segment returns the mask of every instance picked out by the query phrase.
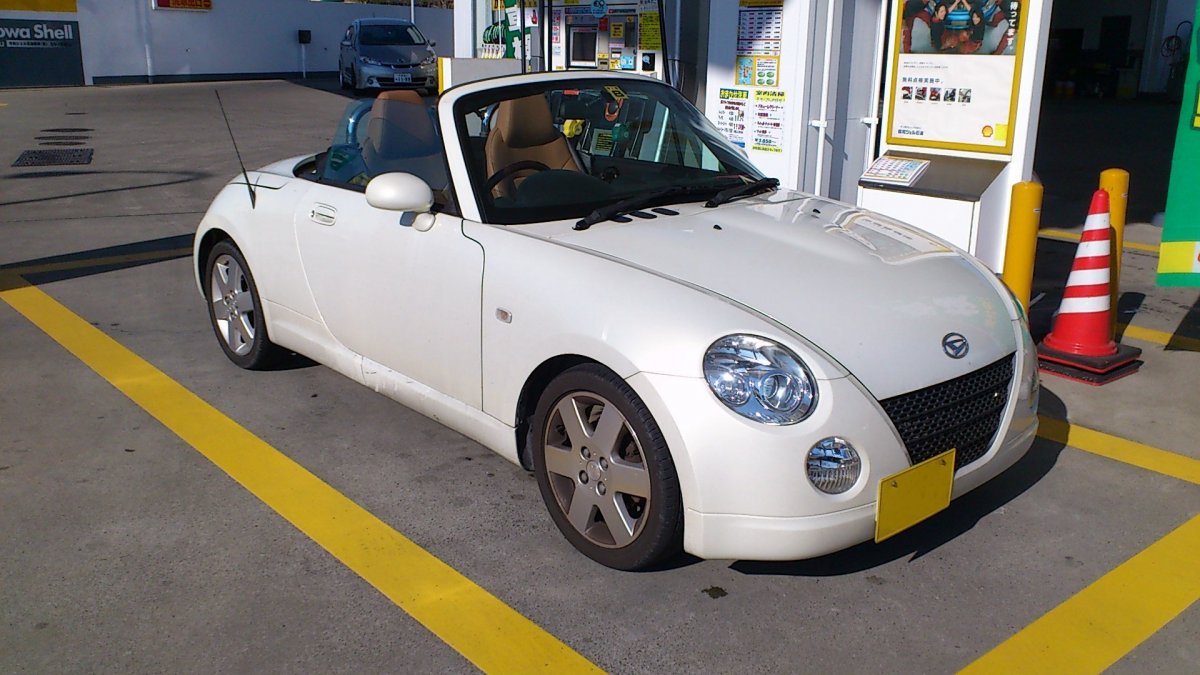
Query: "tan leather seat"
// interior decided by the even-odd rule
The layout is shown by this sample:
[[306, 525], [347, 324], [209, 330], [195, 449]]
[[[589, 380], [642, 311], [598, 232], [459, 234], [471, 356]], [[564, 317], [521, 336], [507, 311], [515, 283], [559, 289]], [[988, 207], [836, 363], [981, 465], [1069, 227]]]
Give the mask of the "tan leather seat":
[[379, 94], [368, 116], [366, 135], [363, 143], [362, 154], [370, 177], [396, 171], [411, 173], [423, 179], [436, 191], [446, 187], [448, 180], [443, 147], [430, 112], [418, 95], [411, 91], [386, 91]]
[[[570, 149], [566, 140], [554, 125], [548, 103], [544, 95], [536, 94], [523, 98], [508, 100], [499, 103], [485, 147], [486, 169], [488, 177], [517, 162], [529, 160], [539, 162], [551, 169], [582, 172]], [[526, 169], [517, 172], [497, 184], [493, 190], [494, 196], [511, 196], [520, 182], [538, 170]]]

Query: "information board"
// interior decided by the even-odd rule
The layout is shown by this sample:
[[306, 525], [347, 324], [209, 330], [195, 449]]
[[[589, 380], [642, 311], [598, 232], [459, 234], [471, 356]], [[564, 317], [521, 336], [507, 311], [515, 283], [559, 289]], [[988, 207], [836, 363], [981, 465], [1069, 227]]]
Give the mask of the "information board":
[[1021, 57], [1024, 44], [1024, 29], [1031, 0], [987, 0], [973, 3], [966, 0], [905, 2], [899, 12], [892, 49], [893, 66], [887, 135], [888, 144], [1007, 154], [1012, 153]]
[[38, 21], [7, 19], [0, 19], [0, 87], [83, 85], [84, 79], [78, 22], [46, 20]]

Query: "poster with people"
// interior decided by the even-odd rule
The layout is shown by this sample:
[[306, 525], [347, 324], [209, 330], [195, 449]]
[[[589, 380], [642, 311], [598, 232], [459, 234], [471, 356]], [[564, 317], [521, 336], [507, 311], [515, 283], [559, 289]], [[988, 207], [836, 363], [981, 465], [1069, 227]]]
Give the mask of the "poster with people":
[[1013, 146], [1012, 126], [1016, 100], [1023, 22], [1030, 0], [911, 0], [901, 3], [893, 56], [894, 60], [888, 143], [1009, 154]]

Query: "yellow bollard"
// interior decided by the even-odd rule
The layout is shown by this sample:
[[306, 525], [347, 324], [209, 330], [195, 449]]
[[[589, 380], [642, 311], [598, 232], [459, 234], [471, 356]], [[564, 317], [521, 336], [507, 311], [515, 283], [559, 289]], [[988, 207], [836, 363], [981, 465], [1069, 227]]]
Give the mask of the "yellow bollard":
[[1032, 285], [1035, 256], [1043, 193], [1043, 187], [1040, 183], [1030, 182], [1020, 182], [1013, 186], [1002, 279], [1021, 304], [1023, 309], [1028, 313]]
[[1107, 191], [1110, 198], [1110, 223], [1112, 231], [1112, 247], [1110, 269], [1110, 336], [1116, 336], [1117, 310], [1119, 297], [1119, 283], [1123, 249], [1124, 229], [1126, 218], [1128, 196], [1129, 172], [1118, 168], [1110, 168], [1101, 172], [1100, 177], [1099, 188]]

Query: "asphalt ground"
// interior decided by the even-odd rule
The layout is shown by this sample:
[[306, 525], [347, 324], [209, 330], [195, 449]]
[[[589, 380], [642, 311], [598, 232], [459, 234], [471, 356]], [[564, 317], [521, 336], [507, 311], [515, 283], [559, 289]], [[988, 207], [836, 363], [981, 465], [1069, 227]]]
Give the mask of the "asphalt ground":
[[[951, 509], [882, 545], [866, 544], [820, 559], [790, 563], [682, 560], [670, 570], [635, 575], [601, 568], [574, 552], [549, 521], [531, 476], [480, 446], [322, 367], [300, 362], [272, 373], [241, 372], [221, 355], [191, 275], [190, 238], [201, 213], [238, 166], [212, 91], [218, 88], [248, 167], [325, 147], [347, 99], [335, 93], [284, 81], [0, 91], [0, 569], [0, 672], [446, 672], [604, 669], [613, 672], [1012, 672], [1016, 670], [1184, 673], [1200, 671], [1200, 519], [1200, 402], [1200, 292], [1153, 287], [1154, 254], [1130, 247], [1122, 277], [1123, 342], [1144, 349], [1141, 372], [1101, 388], [1045, 377], [1042, 438], [1013, 469], [954, 503]], [[1066, 276], [1081, 215], [1052, 223], [1039, 248], [1032, 326], [1045, 333]], [[10, 167], [24, 149], [94, 148], [87, 166]], [[1156, 230], [1133, 223], [1127, 241], [1154, 244]]]

